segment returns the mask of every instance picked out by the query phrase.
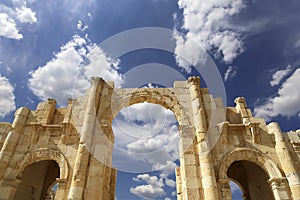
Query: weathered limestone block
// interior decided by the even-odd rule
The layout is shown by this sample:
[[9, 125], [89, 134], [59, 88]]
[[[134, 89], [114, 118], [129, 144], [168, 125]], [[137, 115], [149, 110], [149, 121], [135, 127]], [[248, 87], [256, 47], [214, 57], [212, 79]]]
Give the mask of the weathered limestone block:
[[[113, 82], [106, 82], [100, 78], [93, 78], [91, 87], [84, 95], [74, 99], [69, 99], [67, 108], [56, 108], [55, 100], [51, 99], [38, 105], [36, 110], [21, 108], [16, 111], [15, 118], [12, 124], [0, 122], [0, 199], [14, 199], [16, 193], [20, 192], [20, 185], [36, 185], [35, 179], [27, 180], [24, 175], [34, 163], [43, 163], [51, 161], [54, 166], [50, 174], [44, 169], [39, 168], [43, 184], [36, 187], [28, 188], [27, 194], [36, 191], [46, 196], [51, 188], [45, 181], [52, 177], [52, 184], [59, 184], [55, 199], [68, 199], [72, 200], [91, 199], [114, 200], [116, 184], [117, 169], [111, 168], [114, 137], [111, 125], [114, 118], [122, 108], [138, 103], [146, 102], [158, 104], [173, 111], [178, 121], [180, 136], [179, 146], [180, 158], [180, 167], [176, 168], [177, 199], [182, 200], [231, 200], [231, 193], [229, 181], [233, 180], [241, 186], [244, 198], [259, 197], [267, 200], [300, 199], [300, 130], [283, 133], [278, 125], [273, 123], [267, 125], [264, 119], [253, 117], [243, 97], [235, 98], [236, 106], [225, 108], [220, 98], [213, 97], [206, 88], [200, 88], [200, 77], [191, 77], [186, 81], [176, 81], [173, 88], [124, 88], [116, 89]], [[239, 174], [250, 174], [254, 171], [260, 174], [255, 182]], [[263, 194], [271, 194], [272, 197], [258, 196]], [[55, 170], [60, 171], [54, 178]], [[256, 190], [262, 187], [262, 191]]]

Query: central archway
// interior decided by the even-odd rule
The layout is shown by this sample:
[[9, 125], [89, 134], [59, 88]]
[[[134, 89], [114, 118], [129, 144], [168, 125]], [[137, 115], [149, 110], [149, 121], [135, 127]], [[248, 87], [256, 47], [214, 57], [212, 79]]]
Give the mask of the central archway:
[[[168, 196], [176, 192], [174, 186], [166, 185], [155, 185], [146, 178], [174, 183], [176, 163], [178, 163], [179, 156], [178, 147], [179, 140], [178, 123], [172, 111], [166, 109], [160, 105], [143, 102], [122, 109], [115, 118], [112, 125], [113, 131], [115, 138], [114, 148], [112, 162], [112, 166], [118, 170], [118, 175], [116, 181], [116, 191], [130, 191], [130, 193], [117, 192], [116, 198], [135, 199], [138, 197], [147, 197], [155, 199], [162, 196], [161, 190], [165, 190]], [[152, 193], [147, 190], [142, 190], [143, 187], [151, 188], [160, 192]], [[122, 185], [126, 181], [126, 186]], [[164, 176], [160, 177], [161, 173]]]

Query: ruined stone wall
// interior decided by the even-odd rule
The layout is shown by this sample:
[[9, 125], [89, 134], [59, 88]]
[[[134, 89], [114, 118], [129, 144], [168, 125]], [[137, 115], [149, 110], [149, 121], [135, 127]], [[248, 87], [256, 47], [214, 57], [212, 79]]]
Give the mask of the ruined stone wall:
[[[21, 183], [23, 179], [23, 172], [33, 164], [42, 161], [52, 160], [58, 164], [60, 173], [56, 180], [59, 189], [56, 192], [55, 199], [91, 199], [91, 197], [99, 199], [114, 199], [116, 174], [116, 170], [100, 162], [92, 155], [94, 152], [93, 146], [88, 146], [84, 160], [86, 166], [81, 174], [76, 166], [78, 163], [78, 157], [82, 156], [82, 149], [79, 148], [81, 138], [87, 116], [87, 105], [90, 99], [95, 99], [95, 94], [90, 95], [91, 90], [88, 90], [85, 95], [76, 99], [69, 99], [67, 107], [63, 108], [58, 108], [54, 99], [50, 99], [37, 105], [37, 110], [30, 110], [26, 108], [21, 108], [16, 111], [15, 118], [12, 125], [8, 123], [0, 123], [0, 145], [1, 149], [0, 156], [0, 199], [12, 199], [17, 198], [16, 193], [17, 190], [25, 190]], [[24, 199], [31, 199], [35, 197], [32, 191], [37, 191], [41, 192], [39, 187], [34, 188], [35, 182], [44, 181], [34, 178], [32, 178], [32, 188], [27, 190], [29, 196], [23, 196]], [[33, 177], [39, 174], [45, 174], [47, 167], [42, 171], [31, 171]], [[90, 130], [89, 136], [92, 135], [94, 130]], [[73, 189], [78, 186], [78, 191]], [[94, 105], [89, 107], [95, 107]]]
[[[258, 174], [250, 167], [245, 167], [245, 172], [250, 178], [244, 184], [247, 189], [253, 191], [243, 195], [245, 199], [300, 199], [300, 181], [299, 177], [300, 173], [299, 150], [300, 145], [299, 140], [299, 130], [283, 133], [277, 123], [266, 124], [265, 120], [261, 118], [253, 117], [251, 111], [248, 109], [244, 98], [240, 97], [235, 99], [236, 107], [223, 107], [220, 99], [211, 97], [207, 90], [202, 88], [197, 91], [199, 103], [191, 102], [193, 109], [199, 111], [192, 114], [195, 120], [195, 136], [193, 139], [193, 144], [189, 147], [195, 151], [184, 151], [184, 154], [190, 154], [184, 158], [181, 157], [180, 166], [176, 171], [178, 199], [231, 199], [231, 194], [229, 183], [233, 178], [228, 176], [228, 170], [230, 166], [241, 161], [246, 161], [259, 167], [265, 174], [267, 178], [264, 180], [259, 177], [251, 181], [250, 179]], [[264, 184], [268, 186], [272, 193], [268, 198], [266, 191], [260, 186]], [[193, 191], [200, 186], [200, 197]], [[185, 181], [190, 183], [186, 189], [182, 184]], [[197, 177], [199, 182], [193, 181], [190, 177]], [[194, 167], [187, 169], [187, 165], [192, 163]], [[191, 96], [193, 97], [192, 93], [198, 88], [191, 90]], [[199, 113], [203, 109], [202, 119]], [[190, 78], [187, 83], [191, 82]]]
[[[176, 81], [173, 88], [128, 88], [120, 89], [114, 88], [113, 82], [106, 82], [100, 78], [92, 79], [91, 88], [82, 96], [75, 99], [70, 99], [66, 107], [59, 108], [53, 99], [40, 103], [34, 111], [23, 107], [16, 111], [13, 123], [0, 123], [0, 199], [13, 199], [22, 182], [24, 171], [35, 163], [48, 160], [55, 161], [58, 165], [60, 173], [56, 180], [58, 187], [55, 198], [60, 199], [114, 199], [117, 172], [112, 167], [112, 154], [114, 143], [114, 136], [111, 125], [114, 118], [122, 108], [138, 103], [145, 102], [158, 104], [172, 111], [177, 119], [180, 136], [179, 148], [180, 154], [180, 167], [176, 168], [177, 198], [182, 200], [193, 199], [230, 200], [231, 196], [229, 181], [235, 179], [242, 179], [243, 175], [234, 175], [244, 173], [253, 176], [257, 174], [264, 174], [259, 181], [249, 180], [237, 180], [244, 188], [246, 199], [257, 198], [257, 194], [265, 194], [271, 196], [267, 199], [300, 199], [300, 131], [292, 131], [284, 134], [277, 123], [266, 124], [265, 119], [253, 117], [247, 106], [244, 98], [240, 97], [235, 100], [236, 107], [224, 107], [221, 99], [212, 97], [207, 88], [200, 88], [200, 81], [198, 77], [191, 77], [186, 81]], [[235, 170], [236, 166], [242, 166], [242, 171]], [[257, 166], [253, 172], [249, 166]], [[261, 191], [268, 188], [271, 192]]]

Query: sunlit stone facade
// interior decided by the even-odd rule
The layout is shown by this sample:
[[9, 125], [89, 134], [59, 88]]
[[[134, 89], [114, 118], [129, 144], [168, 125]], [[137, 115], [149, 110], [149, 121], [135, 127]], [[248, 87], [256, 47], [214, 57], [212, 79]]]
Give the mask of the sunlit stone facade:
[[[266, 124], [265, 119], [253, 117], [243, 97], [235, 98], [236, 107], [224, 107], [221, 99], [212, 97], [206, 88], [200, 88], [200, 81], [198, 77], [191, 77], [186, 81], [176, 81], [173, 88], [114, 88], [113, 82], [106, 82], [100, 78], [93, 78], [90, 89], [82, 96], [76, 99], [69, 99], [67, 107], [58, 108], [54, 99], [39, 103], [35, 111], [24, 107], [20, 108], [16, 111], [13, 123], [0, 123], [0, 199], [109, 199], [114, 200], [117, 170], [111, 167], [114, 136], [112, 129], [112, 122], [114, 118], [122, 108], [138, 103], [145, 102], [158, 104], [172, 111], [177, 118], [180, 135], [179, 149], [180, 153], [180, 166], [176, 170], [177, 194], [178, 199], [228, 200], [232, 198], [228, 181], [233, 180], [241, 186], [245, 199], [300, 199], [300, 131], [292, 131], [284, 134], [277, 123]], [[57, 190], [54, 197], [52, 189], [57, 184]]]

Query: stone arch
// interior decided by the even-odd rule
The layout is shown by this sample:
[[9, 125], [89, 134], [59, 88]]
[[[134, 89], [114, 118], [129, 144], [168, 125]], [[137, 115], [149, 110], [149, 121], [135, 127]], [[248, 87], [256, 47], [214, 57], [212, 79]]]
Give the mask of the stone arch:
[[247, 148], [239, 148], [237, 149], [227, 153], [222, 160], [221, 163], [219, 170], [219, 178], [222, 179], [227, 179], [227, 171], [233, 162], [241, 160], [245, 160], [253, 163], [257, 165], [266, 172], [270, 179], [281, 178], [283, 177], [279, 169], [273, 161], [262, 153], [256, 150], [251, 149]]
[[67, 160], [61, 152], [55, 149], [49, 148], [41, 148], [34, 151], [26, 153], [25, 156], [20, 159], [17, 163], [17, 164], [12, 173], [11, 176], [12, 179], [16, 179], [24, 171], [26, 167], [36, 162], [47, 160], [51, 160], [55, 161], [58, 165], [60, 170], [60, 181], [66, 181], [68, 177], [69, 173], [69, 168]]
[[228, 153], [222, 158], [219, 170], [219, 181], [218, 179], [220, 190], [220, 195], [224, 197], [226, 200], [231, 200], [231, 192], [232, 191], [228, 190], [230, 177], [228, 177], [227, 173], [232, 166], [238, 162], [245, 162], [252, 163], [252, 165], [256, 166], [256, 169], [260, 169], [266, 176], [266, 182], [259, 182], [262, 184], [267, 184], [269, 189], [271, 189], [272, 197], [270, 195], [269, 198], [277, 200], [282, 199], [290, 199], [290, 189], [287, 183], [287, 180], [278, 167], [272, 160], [261, 152], [257, 150], [246, 148], [238, 148]]
[[[175, 93], [169, 88], [140, 88], [136, 89], [116, 89], [112, 96], [111, 101], [111, 107], [105, 109], [112, 109], [112, 113], [111, 120], [114, 119], [121, 109], [135, 104], [140, 103], [146, 102], [160, 105], [167, 109], [170, 109], [174, 114], [180, 126], [181, 125], [192, 125], [191, 120], [188, 113], [181, 104]], [[108, 113], [107, 111], [104, 113]]]

